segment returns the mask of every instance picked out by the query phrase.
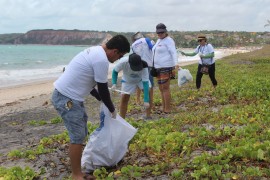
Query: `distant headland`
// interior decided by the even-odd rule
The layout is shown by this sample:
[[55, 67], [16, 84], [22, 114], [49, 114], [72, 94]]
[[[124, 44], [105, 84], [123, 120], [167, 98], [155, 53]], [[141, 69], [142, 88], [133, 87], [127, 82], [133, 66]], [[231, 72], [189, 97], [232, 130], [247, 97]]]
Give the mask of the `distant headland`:
[[[72, 30], [66, 30], [43, 29], [39, 30], [31, 30], [25, 33], [0, 34], [0, 44], [36, 44], [59, 45], [96, 45], [101, 44], [105, 42], [113, 36], [117, 34], [124, 34], [131, 42], [131, 37], [134, 32], [124, 32], [100, 31]], [[196, 37], [200, 34], [205, 34], [210, 42], [216, 47], [225, 47], [248, 46], [270, 44], [270, 32], [243, 32], [225, 31], [221, 31], [217, 30], [211, 31], [203, 30], [205, 31], [169, 31], [170, 36], [172, 36], [175, 41], [177, 47], [189, 48], [197, 45]], [[145, 36], [156, 41], [157, 37], [155, 32], [142, 32]]]

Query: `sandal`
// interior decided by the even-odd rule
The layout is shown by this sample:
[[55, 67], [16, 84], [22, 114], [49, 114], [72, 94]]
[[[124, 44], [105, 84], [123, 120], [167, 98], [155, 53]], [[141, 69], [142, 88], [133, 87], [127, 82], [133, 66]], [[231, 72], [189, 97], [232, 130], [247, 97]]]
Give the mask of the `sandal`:
[[172, 112], [162, 112], [161, 115], [168, 115]]
[[158, 109], [154, 111], [158, 114], [162, 114], [164, 112], [160, 109]]
[[143, 116], [142, 119], [145, 121], [154, 119], [150, 116]]

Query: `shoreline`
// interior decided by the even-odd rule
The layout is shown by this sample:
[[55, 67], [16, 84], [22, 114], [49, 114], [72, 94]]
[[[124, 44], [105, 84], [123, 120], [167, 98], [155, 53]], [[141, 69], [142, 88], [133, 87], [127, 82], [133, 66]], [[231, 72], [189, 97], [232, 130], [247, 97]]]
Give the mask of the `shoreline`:
[[[28, 99], [43, 95], [50, 95], [53, 91], [54, 88], [53, 83], [57, 78], [54, 79], [44, 80], [28, 82], [23, 84], [11, 85], [12, 86], [2, 87], [0, 89], [0, 99], [1, 99], [0, 103], [0, 107], [2, 107], [6, 105], [17, 104], [16, 102], [23, 101], [27, 100]], [[185, 66], [196, 63], [199, 61], [197, 60], [191, 60], [193, 61], [188, 61], [180, 62], [179, 65], [181, 66]], [[111, 79], [111, 75], [109, 74], [107, 79]], [[121, 73], [118, 75], [121, 76]]]
[[[5, 87], [0, 87], [0, 107], [2, 107], [6, 105], [15, 104], [19, 101], [23, 101], [37, 96], [45, 95], [49, 95], [52, 93], [54, 86], [53, 88], [53, 83], [57, 78], [58, 77], [55, 78], [38, 80], [36, 81], [31, 81], [21, 84], [13, 85]], [[248, 52], [259, 48], [257, 46], [257, 48], [225, 49], [218, 49], [215, 51], [220, 52], [216, 54], [216, 60], [218, 60], [222, 58], [233, 54], [242, 53]], [[193, 57], [187, 61], [181, 61], [182, 56], [180, 54], [179, 58], [180, 60], [179, 65], [181, 66], [185, 66], [197, 63], [198, 62], [198, 58], [194, 56], [195, 57]], [[109, 73], [108, 80], [109, 78], [110, 80], [111, 76]]]

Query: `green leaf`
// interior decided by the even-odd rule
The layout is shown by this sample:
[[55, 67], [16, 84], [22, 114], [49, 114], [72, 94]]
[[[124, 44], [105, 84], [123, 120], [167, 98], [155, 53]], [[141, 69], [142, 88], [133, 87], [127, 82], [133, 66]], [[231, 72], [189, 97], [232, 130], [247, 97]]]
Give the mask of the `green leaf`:
[[265, 160], [265, 155], [264, 157], [265, 152], [261, 149], [258, 149], [257, 154], [257, 158], [260, 160]]

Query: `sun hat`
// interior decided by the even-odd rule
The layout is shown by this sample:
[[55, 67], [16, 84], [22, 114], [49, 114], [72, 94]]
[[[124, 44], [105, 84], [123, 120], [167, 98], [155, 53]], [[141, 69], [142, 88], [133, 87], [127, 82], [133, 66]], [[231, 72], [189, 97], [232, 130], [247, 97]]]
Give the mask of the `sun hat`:
[[140, 56], [134, 53], [130, 55], [129, 56], [129, 62], [131, 70], [136, 71], [141, 71], [143, 68], [143, 64]]
[[156, 33], [162, 33], [167, 32], [166, 26], [162, 23], [159, 23], [156, 27]]
[[207, 39], [205, 35], [199, 35], [198, 38], [198, 40], [206, 40]]

